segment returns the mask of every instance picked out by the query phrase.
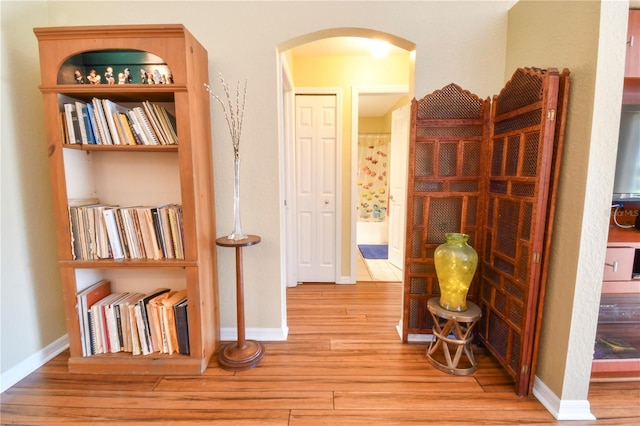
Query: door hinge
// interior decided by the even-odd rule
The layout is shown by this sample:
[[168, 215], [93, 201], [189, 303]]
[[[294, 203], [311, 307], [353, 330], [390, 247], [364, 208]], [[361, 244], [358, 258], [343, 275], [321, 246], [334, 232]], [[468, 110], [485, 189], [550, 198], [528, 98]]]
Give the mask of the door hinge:
[[547, 113], [547, 117], [548, 121], [555, 121], [556, 114], [556, 110], [554, 109], [549, 109]]
[[523, 365], [521, 371], [521, 375], [526, 376], [524, 375], [528, 375], [529, 370], [529, 366], [527, 365]]
[[535, 252], [534, 254], [533, 252], [533, 263], [535, 264], [539, 264], [541, 256], [539, 252]]

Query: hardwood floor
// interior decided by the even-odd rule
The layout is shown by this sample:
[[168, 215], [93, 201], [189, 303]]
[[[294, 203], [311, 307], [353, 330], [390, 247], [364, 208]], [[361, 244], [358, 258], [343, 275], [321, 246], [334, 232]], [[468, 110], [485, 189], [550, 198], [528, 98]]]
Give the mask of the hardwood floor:
[[402, 344], [396, 330], [401, 310], [401, 283], [359, 282], [356, 286], [305, 284], [287, 290], [289, 337], [287, 342], [265, 342], [266, 356], [261, 365], [251, 370], [234, 373], [220, 369], [214, 359], [203, 376], [104, 376], [70, 375], [66, 369], [67, 354], [62, 354], [2, 394], [0, 424], [44, 425], [147, 424], [179, 425], [183, 424], [220, 425], [339, 425], [546, 425], [550, 424], [591, 425], [640, 425], [640, 382], [592, 383], [589, 398], [596, 421], [559, 422], [533, 397], [517, 398], [510, 379], [492, 357], [477, 350], [479, 369], [471, 376], [455, 377], [434, 369], [425, 358], [426, 344]]

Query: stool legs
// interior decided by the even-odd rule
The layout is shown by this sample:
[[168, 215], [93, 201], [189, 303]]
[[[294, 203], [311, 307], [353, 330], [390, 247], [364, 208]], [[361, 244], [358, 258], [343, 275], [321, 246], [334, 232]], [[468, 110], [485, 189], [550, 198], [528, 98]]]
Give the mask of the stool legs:
[[[477, 322], [464, 323], [451, 319], [442, 322], [437, 316], [432, 314], [434, 325], [432, 330], [433, 334], [433, 338], [427, 350], [427, 357], [434, 366], [440, 370], [455, 375], [467, 375], [473, 373], [477, 368], [477, 364], [471, 347], [472, 335], [472, 330]], [[446, 365], [439, 362], [432, 356], [442, 346]], [[471, 365], [469, 368], [457, 368], [463, 354], [465, 354]], [[455, 349], [453, 357], [450, 352]], [[453, 333], [453, 338], [449, 336]]]

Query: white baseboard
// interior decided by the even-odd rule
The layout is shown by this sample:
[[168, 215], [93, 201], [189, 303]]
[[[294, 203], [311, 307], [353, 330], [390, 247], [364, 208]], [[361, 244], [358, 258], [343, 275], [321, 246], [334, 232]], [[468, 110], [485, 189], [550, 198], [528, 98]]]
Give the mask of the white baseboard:
[[407, 339], [408, 342], [413, 343], [419, 343], [430, 342], [434, 339], [432, 334], [408, 334]]
[[[247, 328], [245, 331], [245, 335], [246, 339], [261, 341], [286, 341], [288, 336], [288, 327], [284, 327], [282, 328]], [[237, 328], [226, 328], [222, 327], [220, 331], [220, 337], [221, 341], [232, 341], [237, 339]]]
[[590, 410], [590, 404], [588, 400], [561, 400], [536, 376], [534, 379], [533, 394], [552, 415], [559, 421], [570, 420], [597, 420]]
[[354, 277], [348, 276], [341, 276], [337, 282], [336, 280], [336, 284], [356, 284], [356, 279], [355, 281]]
[[4, 372], [0, 373], [0, 392], [4, 392], [11, 387], [53, 358], [58, 355], [69, 347], [68, 335], [64, 335], [18, 364]]

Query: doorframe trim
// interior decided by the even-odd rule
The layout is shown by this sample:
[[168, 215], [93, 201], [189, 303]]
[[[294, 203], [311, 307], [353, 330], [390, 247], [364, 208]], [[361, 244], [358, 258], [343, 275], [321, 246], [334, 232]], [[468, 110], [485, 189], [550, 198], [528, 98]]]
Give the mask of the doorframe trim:
[[281, 212], [280, 217], [281, 233], [281, 270], [283, 293], [282, 291], [284, 325], [286, 322], [286, 301], [285, 292], [287, 287], [295, 287], [297, 283], [297, 277], [295, 273], [295, 268], [291, 267], [291, 261], [296, 251], [296, 243], [294, 231], [286, 225], [295, 221], [294, 214], [296, 206], [294, 194], [293, 180], [294, 166], [291, 162], [290, 148], [294, 143], [295, 132], [293, 123], [295, 116], [294, 106], [295, 102], [295, 86], [290, 65], [285, 54], [280, 54], [280, 77], [278, 81], [281, 86], [279, 91], [280, 95], [278, 112], [280, 117], [279, 123], [280, 127], [279, 149], [281, 162], [280, 175]]
[[349, 251], [350, 249], [350, 274], [349, 281], [354, 284], [356, 283], [357, 273], [356, 261], [357, 257], [357, 214], [356, 209], [358, 188], [357, 190], [358, 161], [358, 137], [359, 131], [358, 126], [359, 94], [398, 94], [409, 95], [409, 85], [353, 85], [352, 90], [351, 132], [351, 163], [350, 167], [351, 179], [350, 185], [351, 191], [351, 195], [350, 204], [351, 208], [350, 221], [351, 226]]
[[[343, 89], [340, 87], [294, 87], [294, 97], [297, 95], [332, 95], [336, 96], [336, 147], [335, 160], [336, 164], [335, 183], [336, 187], [335, 236], [336, 245], [335, 258], [335, 284], [341, 284], [345, 283], [341, 274], [342, 268], [342, 214], [343, 210], [342, 193], [342, 134], [343, 128], [342, 117]], [[295, 225], [295, 220], [288, 217], [289, 222], [286, 227], [289, 231], [289, 243], [295, 243], [297, 240], [297, 229]], [[286, 155], [288, 164], [294, 164], [295, 160], [295, 151], [292, 146], [295, 142], [295, 137], [290, 140]], [[291, 184], [286, 187], [290, 191], [286, 198], [293, 201], [295, 200], [295, 179], [290, 175]], [[286, 263], [288, 267], [287, 276], [297, 278], [296, 263], [292, 261]], [[295, 107], [293, 112], [295, 115]], [[295, 118], [291, 121], [295, 122]]]

